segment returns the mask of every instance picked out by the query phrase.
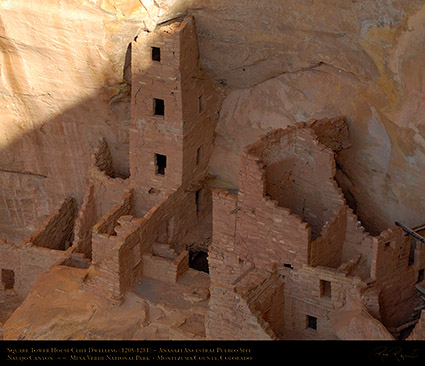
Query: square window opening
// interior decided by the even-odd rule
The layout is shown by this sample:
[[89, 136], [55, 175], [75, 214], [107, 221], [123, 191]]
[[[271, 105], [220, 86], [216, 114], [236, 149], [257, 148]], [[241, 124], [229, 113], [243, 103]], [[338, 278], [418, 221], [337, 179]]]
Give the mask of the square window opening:
[[157, 116], [164, 116], [165, 114], [165, 104], [163, 99], [155, 98], [154, 99], [154, 115]]
[[391, 242], [386, 242], [384, 248], [386, 251], [387, 249], [388, 248], [391, 246]]
[[320, 280], [320, 291], [321, 297], [324, 297], [331, 298], [331, 282], [324, 280]]
[[160, 62], [161, 60], [161, 49], [158, 47], [152, 47], [152, 60], [155, 61]]
[[1, 275], [2, 277], [2, 284], [3, 284], [5, 289], [12, 289], [14, 288], [15, 280], [15, 274], [13, 270], [7, 269], [2, 269]]
[[155, 154], [155, 158], [156, 174], [159, 175], [165, 175], [165, 171], [167, 164], [167, 159], [166, 155], [159, 154]]
[[308, 329], [312, 330], [317, 331], [317, 318], [313, 316], [307, 315], [306, 324], [307, 322], [307, 329]]

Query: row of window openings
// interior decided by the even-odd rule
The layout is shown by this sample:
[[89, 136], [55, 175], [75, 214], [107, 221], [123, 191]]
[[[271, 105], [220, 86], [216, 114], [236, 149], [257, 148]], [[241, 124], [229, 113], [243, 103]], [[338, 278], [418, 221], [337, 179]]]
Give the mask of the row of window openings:
[[[162, 99], [158, 98], [154, 98], [153, 101], [153, 106], [154, 116], [164, 116], [165, 114], [165, 101]], [[200, 114], [204, 112], [206, 108], [205, 101], [203, 96], [199, 96], [198, 105], [199, 112]]]
[[[155, 156], [155, 174], [165, 176], [165, 170], [167, 166], [167, 156], [165, 155], [156, 153]], [[202, 146], [197, 149], [196, 158], [196, 165], [199, 165], [201, 161], [202, 157]]]

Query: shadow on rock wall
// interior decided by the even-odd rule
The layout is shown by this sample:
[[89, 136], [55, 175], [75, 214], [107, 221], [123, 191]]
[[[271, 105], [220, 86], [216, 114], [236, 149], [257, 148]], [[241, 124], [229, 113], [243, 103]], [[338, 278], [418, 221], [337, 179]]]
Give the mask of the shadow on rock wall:
[[[186, 13], [195, 17], [202, 64], [213, 79], [227, 88], [229, 94], [223, 106], [217, 131], [216, 148], [211, 165], [211, 172], [226, 181], [229, 187], [236, 188], [240, 151], [260, 134], [298, 121], [343, 114], [349, 122], [353, 145], [351, 149], [340, 153], [338, 180], [362, 220], [371, 232], [379, 232], [397, 220], [414, 226], [425, 221], [424, 166], [425, 159], [424, 100], [420, 91], [425, 89], [425, 79], [422, 64], [425, 54], [421, 42], [425, 34], [424, 0], [385, 2], [384, 7], [369, 1], [341, 2], [330, 1], [318, 2], [289, 0], [257, 1], [191, 0], [172, 5], [158, 21], [164, 21]], [[0, 233], [10, 240], [31, 232], [59, 201], [67, 195], [73, 195], [81, 202], [85, 181], [85, 172], [91, 152], [99, 138], [104, 137], [110, 146], [117, 174], [128, 176], [128, 149], [129, 93], [124, 78], [113, 98], [108, 87], [98, 89], [93, 96], [81, 97], [80, 101], [20, 134], [17, 139], [2, 145], [0, 152]], [[14, 90], [15, 96], [23, 100], [32, 87], [28, 83], [23, 90]], [[54, 98], [43, 94], [35, 98], [42, 104], [54, 103]], [[40, 65], [38, 78], [43, 79], [42, 67], [61, 67], [59, 60], [54, 64]], [[108, 86], [110, 69], [101, 73]], [[71, 50], [74, 43], [64, 38]], [[125, 59], [125, 50], [118, 56]], [[9, 47], [9, 54], [16, 52]]]

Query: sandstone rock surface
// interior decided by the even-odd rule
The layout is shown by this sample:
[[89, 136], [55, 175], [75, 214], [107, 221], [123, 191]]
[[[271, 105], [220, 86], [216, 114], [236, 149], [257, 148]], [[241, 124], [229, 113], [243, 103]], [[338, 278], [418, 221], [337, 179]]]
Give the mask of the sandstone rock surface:
[[423, 188], [425, 142], [423, 89], [425, 81], [422, 64], [425, 54], [423, 43], [425, 35], [425, 4], [423, 0], [404, 0], [372, 2], [364, 0], [347, 2], [328, 0], [322, 2], [286, 0], [228, 2], [221, 0], [130, 0], [72, 0], [36, 2], [6, 1], [0, 4], [1, 66], [1, 130], [0, 143], [1, 215], [0, 230], [8, 240], [20, 239], [37, 227], [55, 204], [66, 195], [74, 194], [81, 203], [83, 184], [90, 151], [100, 137], [104, 137], [110, 146], [116, 171], [122, 175], [128, 174], [128, 154], [129, 86], [124, 74], [127, 47], [141, 29], [153, 29], [156, 23], [187, 13], [195, 16], [202, 64], [214, 79], [227, 88], [229, 95], [222, 109], [215, 154], [211, 172], [237, 189], [236, 174], [241, 148], [261, 133], [302, 120], [332, 115], [345, 115], [350, 124], [353, 146], [339, 156], [340, 184], [369, 230], [378, 232], [397, 220], [413, 225], [421, 223], [425, 214]]
[[343, 340], [394, 340], [394, 338], [384, 326], [380, 322], [370, 315], [366, 309], [358, 302], [353, 299], [348, 299], [348, 300], [344, 307], [330, 315], [336, 335]]
[[[48, 272], [39, 276], [30, 294], [4, 325], [4, 340], [26, 339], [49, 340], [116, 340], [147, 339], [200, 339], [205, 338], [204, 320], [207, 309], [205, 301], [193, 303], [184, 299], [185, 293], [189, 294], [194, 291], [193, 284], [195, 280], [201, 292], [206, 290], [210, 281], [199, 280], [199, 274], [194, 271], [189, 271], [178, 286], [171, 287], [158, 281], [145, 280], [137, 288], [135, 292], [129, 292], [123, 305], [116, 307], [103, 297], [94, 295], [85, 290], [84, 284], [89, 274], [87, 270], [55, 265]], [[142, 295], [136, 292], [140, 290]]]

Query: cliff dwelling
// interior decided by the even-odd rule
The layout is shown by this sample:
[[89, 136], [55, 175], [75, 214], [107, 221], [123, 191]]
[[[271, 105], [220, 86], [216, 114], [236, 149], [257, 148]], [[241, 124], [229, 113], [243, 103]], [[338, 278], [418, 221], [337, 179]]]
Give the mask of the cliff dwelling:
[[[362, 152], [352, 115], [326, 107], [310, 115], [299, 113], [288, 123], [291, 104], [317, 87], [315, 78], [330, 76], [331, 61], [300, 68], [313, 73], [309, 91], [298, 89], [289, 71], [285, 86], [290, 89], [286, 113], [249, 113], [262, 87], [261, 111], [276, 108], [272, 85], [257, 84], [248, 90], [238, 75], [225, 80], [207, 72], [201, 52], [207, 50], [204, 14], [180, 14], [137, 27], [137, 34], [117, 52], [124, 62], [119, 87], [103, 87], [112, 97], [88, 95], [65, 112], [50, 106], [34, 119], [45, 118], [43, 123], [24, 121], [35, 126], [1, 145], [0, 166], [1, 192], [0, 209], [1, 327], [4, 340], [338, 340], [425, 340], [425, 211], [388, 208], [386, 214], [374, 209], [381, 201], [374, 176], [369, 177], [362, 169], [350, 171], [350, 153], [368, 160], [376, 147], [377, 169], [386, 150], [378, 151], [381, 129], [376, 108], [368, 131], [378, 140]], [[10, 41], [4, 41], [2, 77], [11, 80], [13, 72], [5, 55], [14, 47]], [[82, 77], [69, 87], [91, 88], [84, 74], [93, 64], [78, 65]], [[14, 92], [23, 102], [9, 105], [10, 109], [31, 110], [18, 86]], [[384, 183], [389, 188], [400, 172], [393, 167]], [[395, 149], [406, 149], [403, 140], [409, 133], [400, 133]], [[229, 84], [240, 86], [240, 96], [226, 88]], [[241, 128], [244, 117], [258, 124]], [[259, 75], [245, 64], [242, 73]], [[248, 116], [240, 110], [244, 97], [251, 101], [243, 106]], [[405, 192], [398, 202], [414, 199]], [[231, 128], [227, 123], [231, 118], [240, 119]], [[0, 10], [10, 17], [13, 11], [6, 7]], [[395, 168], [403, 161], [392, 155]], [[416, 164], [417, 175], [423, 176], [424, 170]], [[260, 128], [269, 117], [274, 123]], [[239, 151], [229, 145], [244, 144]], [[358, 177], [367, 185], [356, 186]], [[333, 99], [346, 103], [345, 99], [339, 95]], [[342, 67], [336, 74], [349, 74]], [[408, 18], [417, 28], [417, 18]], [[13, 136], [9, 126], [4, 133]], [[350, 103], [357, 101], [350, 93]], [[388, 80], [381, 76], [380, 85]], [[0, 32], [6, 31], [1, 22]]]

